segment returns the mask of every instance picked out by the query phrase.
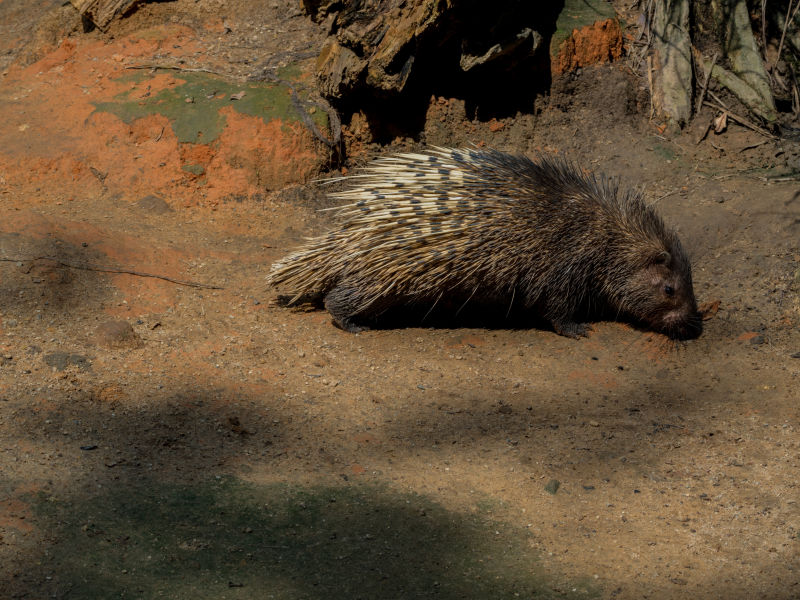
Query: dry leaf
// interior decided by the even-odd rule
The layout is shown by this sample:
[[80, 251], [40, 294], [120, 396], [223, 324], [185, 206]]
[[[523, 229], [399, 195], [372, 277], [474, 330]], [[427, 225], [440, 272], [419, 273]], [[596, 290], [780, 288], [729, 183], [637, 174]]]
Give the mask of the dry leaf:
[[714, 130], [716, 134], [722, 133], [727, 127], [727, 112], [723, 112], [722, 114], [714, 118], [713, 121]]
[[719, 299], [709, 302], [703, 303], [698, 307], [698, 311], [701, 315], [703, 322], [712, 319], [716, 314], [720, 306], [721, 301]]

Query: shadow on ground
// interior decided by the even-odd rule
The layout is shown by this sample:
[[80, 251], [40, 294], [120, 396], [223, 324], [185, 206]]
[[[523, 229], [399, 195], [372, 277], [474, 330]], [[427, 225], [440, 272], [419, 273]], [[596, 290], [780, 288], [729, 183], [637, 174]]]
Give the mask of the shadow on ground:
[[88, 263], [105, 264], [109, 262], [102, 253], [88, 250], [54, 235], [40, 238], [12, 232], [8, 233], [0, 232], [0, 305], [5, 316], [12, 315], [19, 319], [29, 318], [36, 309], [44, 315], [63, 318], [85, 305], [89, 297], [100, 306], [110, 295], [107, 275], [100, 273], [88, 273], [68, 268], [69, 264], [84, 265]]
[[[283, 423], [293, 421], [275, 397], [255, 406], [246, 397], [234, 404], [223, 400], [218, 392], [182, 388], [164, 392], [132, 409], [114, 398], [93, 394], [38, 401], [35, 388], [8, 402], [20, 453], [40, 458], [39, 487], [23, 493], [12, 464], [0, 485], [4, 496], [18, 498], [25, 506], [26, 543], [0, 578], [4, 597], [22, 597], [33, 588], [53, 598], [262, 598], [289, 599], [416, 598], [586, 598], [598, 595], [590, 581], [566, 581], [543, 570], [530, 529], [492, 520], [480, 511], [474, 514], [451, 511], [424, 496], [395, 491], [382, 484], [343, 481], [341, 485], [289, 485], [280, 447], [296, 437]], [[276, 483], [255, 484], [224, 474], [219, 465], [245, 454], [274, 470]], [[63, 462], [82, 458], [83, 469], [70, 480], [55, 483], [47, 478]]]
[[281, 484], [256, 486], [231, 478], [213, 478], [194, 485], [165, 484], [146, 477], [90, 498], [60, 499], [41, 493], [33, 502], [38, 521], [51, 533], [43, 559], [52, 597], [87, 598], [302, 598], [317, 599], [388, 598], [513, 598], [590, 597], [596, 594], [585, 582], [556, 582], [542, 574], [527, 531], [474, 516], [451, 512], [422, 496], [396, 493], [384, 487], [365, 485], [345, 487], [297, 487]]

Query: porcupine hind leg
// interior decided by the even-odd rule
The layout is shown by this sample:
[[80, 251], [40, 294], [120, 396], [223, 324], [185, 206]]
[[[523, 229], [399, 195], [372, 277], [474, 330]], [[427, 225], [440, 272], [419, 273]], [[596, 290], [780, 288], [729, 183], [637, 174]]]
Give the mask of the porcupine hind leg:
[[359, 306], [363, 305], [363, 298], [356, 286], [349, 285], [346, 282], [338, 284], [325, 295], [324, 300], [324, 305], [332, 317], [335, 324], [340, 328], [351, 333], [355, 333], [369, 329], [369, 326], [365, 324], [359, 319], [359, 315], [357, 311]]

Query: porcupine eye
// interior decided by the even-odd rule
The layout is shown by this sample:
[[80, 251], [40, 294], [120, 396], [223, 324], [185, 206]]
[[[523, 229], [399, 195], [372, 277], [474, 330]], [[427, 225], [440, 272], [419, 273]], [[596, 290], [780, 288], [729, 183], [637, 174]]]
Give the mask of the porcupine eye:
[[667, 296], [672, 297], [674, 294], [674, 289], [673, 287], [669, 285], [665, 285], [664, 288], [664, 292]]

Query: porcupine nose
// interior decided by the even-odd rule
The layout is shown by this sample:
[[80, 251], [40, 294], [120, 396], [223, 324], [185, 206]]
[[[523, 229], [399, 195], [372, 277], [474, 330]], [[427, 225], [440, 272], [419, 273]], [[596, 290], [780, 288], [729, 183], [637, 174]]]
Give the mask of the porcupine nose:
[[679, 340], [692, 339], [699, 337], [702, 332], [702, 315], [694, 308], [687, 310], [675, 310], [665, 313], [662, 318], [662, 329], [670, 338]]

